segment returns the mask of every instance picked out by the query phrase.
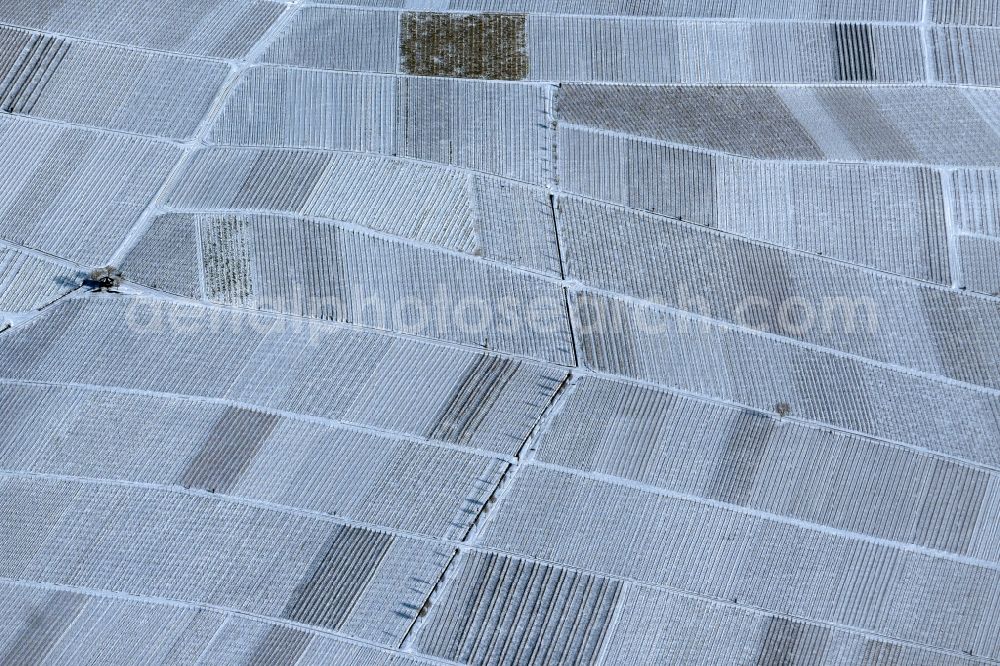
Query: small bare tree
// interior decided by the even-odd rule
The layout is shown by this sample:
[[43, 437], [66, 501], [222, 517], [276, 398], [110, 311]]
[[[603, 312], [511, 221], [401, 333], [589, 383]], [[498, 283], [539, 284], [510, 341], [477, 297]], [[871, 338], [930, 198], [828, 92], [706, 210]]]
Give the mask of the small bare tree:
[[107, 266], [95, 269], [88, 275], [88, 281], [92, 291], [115, 293], [120, 293], [115, 290], [123, 283], [123, 275], [120, 270], [112, 266]]

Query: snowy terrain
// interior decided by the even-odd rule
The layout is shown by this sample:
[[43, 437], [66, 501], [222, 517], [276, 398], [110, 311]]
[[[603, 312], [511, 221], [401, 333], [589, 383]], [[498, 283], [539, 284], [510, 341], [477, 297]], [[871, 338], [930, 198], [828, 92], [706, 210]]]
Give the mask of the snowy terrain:
[[[0, 21], [0, 664], [687, 665], [958, 665], [1000, 662], [1000, 0], [207, 0], [2, 0]], [[87, 277], [102, 265], [120, 268], [125, 282], [108, 294]]]

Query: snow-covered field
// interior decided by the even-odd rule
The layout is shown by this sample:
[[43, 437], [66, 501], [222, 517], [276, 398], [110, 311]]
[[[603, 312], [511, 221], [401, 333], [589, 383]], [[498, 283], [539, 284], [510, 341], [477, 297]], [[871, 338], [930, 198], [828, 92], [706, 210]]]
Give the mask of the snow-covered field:
[[[0, 0], [0, 664], [668, 665], [954, 665], [1000, 663], [1000, 0], [147, 0]], [[87, 277], [103, 265], [120, 268], [125, 282], [108, 294]]]

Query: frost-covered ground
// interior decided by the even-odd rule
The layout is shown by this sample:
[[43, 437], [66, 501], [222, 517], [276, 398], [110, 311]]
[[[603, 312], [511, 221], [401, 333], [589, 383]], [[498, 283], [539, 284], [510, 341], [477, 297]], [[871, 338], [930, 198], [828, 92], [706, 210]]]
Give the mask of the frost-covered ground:
[[[810, 664], [952, 665], [1000, 662], [1000, 5], [998, 0], [389, 0], [271, 2], [267, 0], [3, 0], [0, 15], [0, 664]], [[113, 294], [94, 290], [87, 273], [106, 264], [120, 268], [126, 280]]]

